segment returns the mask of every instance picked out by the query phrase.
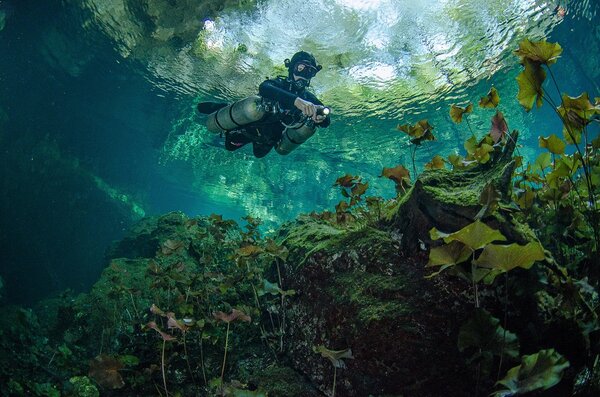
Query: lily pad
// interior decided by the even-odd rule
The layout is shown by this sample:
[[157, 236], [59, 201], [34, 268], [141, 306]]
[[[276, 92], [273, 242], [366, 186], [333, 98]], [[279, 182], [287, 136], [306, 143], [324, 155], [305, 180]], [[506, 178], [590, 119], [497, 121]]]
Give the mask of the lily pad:
[[516, 79], [518, 83], [519, 89], [517, 96], [518, 101], [526, 110], [528, 112], [533, 108], [534, 102], [539, 107], [541, 107], [543, 103], [543, 90], [542, 85], [546, 77], [546, 73], [540, 65], [526, 59], [524, 62], [525, 69], [518, 75]]
[[435, 247], [430, 250], [429, 257], [429, 262], [427, 263], [427, 267], [450, 265], [455, 265], [464, 262], [471, 257], [473, 251], [463, 243], [458, 241], [451, 241], [450, 243], [439, 247]]
[[515, 54], [519, 56], [522, 61], [530, 61], [542, 64], [551, 65], [555, 63], [562, 53], [562, 47], [556, 43], [550, 43], [544, 40], [536, 42], [533, 42], [527, 39], [525, 39], [519, 43], [519, 49], [515, 51]]
[[[506, 241], [505, 236], [497, 230], [491, 228], [481, 221], [477, 220], [456, 232], [443, 236], [444, 242], [448, 244], [453, 241], [460, 241], [474, 251], [481, 248], [494, 241]], [[430, 231], [430, 235], [433, 239], [434, 234]]]
[[507, 123], [501, 111], [497, 111], [491, 121], [492, 124], [489, 133], [495, 143], [497, 143], [504, 138], [508, 130]]
[[459, 125], [462, 121], [463, 115], [465, 114], [472, 113], [473, 109], [473, 104], [469, 103], [465, 108], [463, 108], [453, 104], [450, 109], [450, 116], [453, 121]]
[[443, 169], [445, 166], [445, 160], [439, 155], [437, 155], [433, 157], [431, 161], [425, 164], [425, 168], [428, 169]]
[[495, 87], [492, 87], [488, 93], [486, 97], [481, 97], [479, 104], [480, 107], [485, 108], [495, 108], [499, 105], [500, 99], [499, 95]]
[[555, 133], [546, 138], [544, 137], [539, 137], [539, 146], [542, 148], [547, 148], [551, 153], [556, 154], [564, 154], [565, 149], [567, 144], [559, 138]]
[[508, 371], [505, 377], [496, 384], [501, 385], [505, 388], [498, 391], [493, 394], [494, 397], [504, 397], [527, 393], [539, 389], [547, 390], [561, 381], [563, 370], [568, 368], [570, 364], [565, 358], [553, 349], [541, 350], [536, 354], [523, 356], [520, 365], [512, 368]]
[[484, 247], [483, 251], [474, 263], [481, 267], [493, 269], [499, 269], [508, 271], [516, 267], [528, 269], [537, 261], [545, 260], [545, 256], [543, 248], [539, 242], [531, 242], [523, 246], [515, 243], [508, 245], [501, 245], [489, 244]]
[[514, 358], [518, 357], [519, 353], [519, 343], [516, 335], [500, 326], [500, 320], [494, 317], [484, 309], [477, 309], [471, 317], [460, 329], [458, 339], [458, 347], [461, 352], [473, 349], [475, 352], [471, 358], [472, 361], [482, 355], [495, 356], [505, 355]]

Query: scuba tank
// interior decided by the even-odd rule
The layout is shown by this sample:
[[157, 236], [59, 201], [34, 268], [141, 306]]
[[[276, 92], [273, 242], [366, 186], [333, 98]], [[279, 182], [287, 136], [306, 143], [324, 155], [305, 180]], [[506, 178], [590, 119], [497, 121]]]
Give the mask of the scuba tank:
[[281, 140], [275, 146], [275, 150], [282, 155], [287, 155], [308, 139], [315, 133], [316, 127], [313, 122], [308, 120], [303, 122], [292, 125], [287, 125], [282, 134]]
[[[310, 118], [306, 118], [301, 122], [299, 122], [292, 125], [288, 125], [284, 124], [285, 128], [282, 134], [281, 140], [275, 145], [275, 150], [282, 155], [287, 155], [311, 137], [316, 132], [316, 125]], [[318, 110], [317, 114], [327, 115], [330, 113], [330, 109], [326, 107], [323, 107]]]
[[261, 97], [254, 95], [241, 100], [218, 110], [210, 114], [205, 122], [208, 130], [214, 133], [220, 133], [236, 129], [248, 124], [261, 120], [266, 113], [265, 107], [261, 105], [262, 101]]

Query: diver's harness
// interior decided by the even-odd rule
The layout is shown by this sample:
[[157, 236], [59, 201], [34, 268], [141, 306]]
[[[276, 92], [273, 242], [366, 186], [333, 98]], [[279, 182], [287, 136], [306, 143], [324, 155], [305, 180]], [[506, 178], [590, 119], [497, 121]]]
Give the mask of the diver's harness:
[[[289, 116], [293, 119], [289, 124], [280, 119], [279, 122], [285, 127], [283, 133], [285, 133], [290, 141], [297, 144], [301, 142], [297, 142], [287, 133], [288, 129], [299, 129], [306, 125], [310, 128], [315, 128], [315, 123], [310, 116], [305, 116], [298, 110], [289, 110], [282, 108], [279, 102], [261, 97], [261, 102], [257, 105], [260, 110], [266, 113], [263, 120], [269, 116], [267, 115], [285, 115]], [[235, 132], [253, 140], [260, 139], [263, 143], [274, 144], [278, 143], [269, 139], [267, 140], [260, 132], [258, 128], [264, 125], [271, 124], [271, 122], [264, 122], [258, 121], [250, 124], [246, 127], [230, 131], [230, 133]], [[328, 107], [323, 109], [327, 109], [325, 114], [329, 113]]]

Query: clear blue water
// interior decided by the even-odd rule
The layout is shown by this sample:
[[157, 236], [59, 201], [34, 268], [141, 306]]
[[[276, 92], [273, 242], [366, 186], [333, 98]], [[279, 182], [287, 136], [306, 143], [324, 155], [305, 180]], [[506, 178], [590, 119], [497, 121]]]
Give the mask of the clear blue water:
[[[142, 216], [178, 210], [191, 215], [217, 213], [238, 220], [247, 213], [265, 220], [265, 232], [305, 211], [332, 209], [341, 197], [332, 185], [336, 178], [349, 172], [370, 181], [370, 194], [393, 196], [393, 183], [378, 177], [382, 168], [411, 163], [408, 143], [395, 126], [429, 118], [438, 140], [426, 144], [417, 151], [418, 170], [434, 155], [462, 151], [462, 142], [471, 135], [465, 125], [453, 125], [447, 112], [451, 104], [477, 103], [493, 84], [502, 96], [501, 108], [511, 129], [521, 130], [522, 154], [532, 160], [538, 151], [537, 136], [560, 132], [560, 125], [548, 106], [527, 113], [516, 103], [518, 60], [512, 53], [523, 37], [559, 42], [565, 50], [554, 70], [563, 91], [574, 96], [584, 91], [600, 97], [600, 6], [598, 1], [432, 1], [229, 1], [219, 10], [215, 2], [106, 0], [64, 1], [0, 0], [0, 227], [2, 294], [12, 302], [30, 302], [65, 288], [85, 290], [99, 277], [105, 250]], [[315, 93], [333, 109], [332, 124], [286, 158], [273, 152], [263, 159], [253, 159], [249, 147], [234, 153], [224, 151], [219, 137], [207, 133], [194, 109], [199, 100], [233, 101], [254, 93], [265, 76], [274, 76], [284, 60], [300, 48], [313, 52], [325, 69], [312, 81]], [[488, 131], [492, 111], [477, 108], [469, 121], [479, 137]]]

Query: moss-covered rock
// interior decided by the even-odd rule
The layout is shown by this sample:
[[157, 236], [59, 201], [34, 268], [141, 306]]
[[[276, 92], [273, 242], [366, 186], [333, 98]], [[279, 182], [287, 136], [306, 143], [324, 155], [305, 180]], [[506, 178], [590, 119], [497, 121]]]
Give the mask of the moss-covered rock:
[[400, 242], [389, 233], [369, 227], [347, 230], [324, 226], [320, 221], [307, 218], [295, 225], [291, 225], [280, 235], [290, 252], [289, 266], [285, 268], [284, 289], [293, 289], [297, 292], [289, 301], [285, 342], [288, 353], [296, 369], [305, 374], [325, 393], [329, 393], [333, 385], [334, 369], [329, 361], [313, 351], [320, 344], [331, 350], [351, 349], [354, 359], [346, 361], [346, 369], [336, 371], [338, 395], [357, 396], [392, 394], [426, 395], [469, 395], [464, 391], [468, 375], [456, 347], [456, 334], [461, 320], [465, 317], [468, 305], [460, 294], [459, 286], [442, 278], [430, 281], [424, 279], [424, 254], [406, 258], [400, 248]]

